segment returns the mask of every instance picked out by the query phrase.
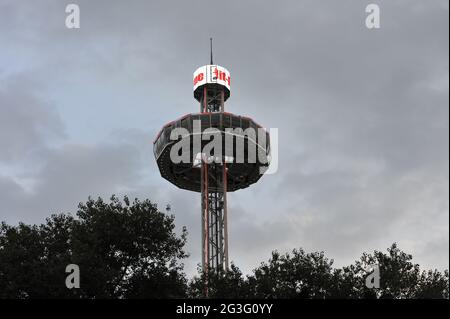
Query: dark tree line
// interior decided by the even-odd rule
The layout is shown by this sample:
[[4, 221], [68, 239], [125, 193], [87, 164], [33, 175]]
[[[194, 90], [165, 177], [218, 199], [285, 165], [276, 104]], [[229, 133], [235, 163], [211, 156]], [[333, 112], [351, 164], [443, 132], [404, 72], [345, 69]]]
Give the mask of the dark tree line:
[[[401, 251], [394, 243], [388, 250], [387, 254], [376, 250], [373, 254], [363, 254], [360, 260], [349, 266], [337, 269], [332, 267], [334, 261], [326, 258], [322, 252], [307, 253], [301, 249], [281, 255], [277, 252], [272, 252], [272, 257], [268, 262], [264, 262], [249, 275], [245, 277], [235, 265], [231, 265], [231, 270], [224, 275], [209, 273], [208, 277], [212, 287], [209, 291], [210, 297], [215, 298], [298, 298], [321, 299], [336, 299], [387, 298], [391, 299], [422, 298], [449, 299], [449, 274], [447, 270], [443, 273], [436, 270], [432, 271], [421, 271], [418, 265], [411, 262], [412, 256]], [[366, 279], [370, 272], [367, 267], [375, 264], [379, 265], [380, 285], [379, 289], [367, 288]], [[201, 297], [204, 289], [203, 282], [203, 274], [192, 280], [188, 288], [190, 297]]]
[[[12, 226], [2, 223], [0, 227], [0, 298], [203, 298], [205, 275], [199, 271], [199, 275], [189, 280], [183, 271], [183, 260], [188, 256], [184, 250], [188, 232], [183, 228], [180, 235], [175, 232], [174, 216], [158, 210], [157, 206], [148, 200], [130, 202], [126, 196], [122, 202], [113, 196], [108, 204], [100, 198], [80, 204], [75, 217], [67, 214], [51, 215], [43, 225], [27, 225], [22, 223], [17, 226]], [[294, 249], [291, 253], [281, 254], [274, 252], [269, 260], [260, 264], [251, 274], [245, 277], [233, 263], [228, 272], [221, 274], [209, 273], [209, 297], [214, 298], [441, 298], [449, 298], [449, 273], [435, 270], [425, 271], [412, 262], [412, 256], [403, 252], [394, 243], [386, 252], [375, 251], [371, 254], [364, 253], [360, 259], [348, 267], [334, 268], [333, 262], [321, 252], [308, 253], [300, 249]], [[68, 275], [65, 271], [68, 264], [77, 264], [81, 271], [80, 288], [68, 289], [64, 281]], [[380, 288], [367, 288], [366, 281], [369, 265], [379, 265]]]
[[[69, 215], [53, 215], [41, 226], [20, 224], [16, 228], [2, 223], [0, 230], [0, 298], [46, 298], [50, 297], [63, 298], [122, 298], [147, 297], [151, 298], [184, 296], [187, 283], [180, 261], [187, 257], [183, 249], [187, 234], [185, 229], [179, 237], [174, 232], [174, 218], [159, 211], [148, 199], [143, 202], [136, 200], [131, 204], [126, 196], [123, 203], [113, 196], [109, 204], [100, 199], [95, 201], [90, 199], [84, 204], [80, 204], [75, 218]], [[68, 290], [65, 284], [66, 274], [65, 269], [68, 264], [78, 264], [81, 273], [80, 288]]]

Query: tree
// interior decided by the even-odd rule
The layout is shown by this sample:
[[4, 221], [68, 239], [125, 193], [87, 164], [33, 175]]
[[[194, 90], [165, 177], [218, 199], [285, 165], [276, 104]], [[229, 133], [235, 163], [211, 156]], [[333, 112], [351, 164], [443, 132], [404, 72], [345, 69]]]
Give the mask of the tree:
[[449, 272], [450, 271], [446, 270], [442, 273], [436, 270], [431, 270], [427, 271], [423, 271], [420, 276], [416, 289], [414, 297], [420, 299], [449, 299]]
[[375, 293], [377, 298], [397, 299], [414, 298], [417, 285], [419, 281], [420, 269], [419, 265], [411, 262], [413, 256], [400, 250], [395, 242], [388, 250], [388, 254], [379, 251], [375, 251], [371, 254], [364, 253], [359, 261], [356, 262], [356, 271], [362, 279], [366, 277], [368, 268], [373, 265], [378, 265], [380, 273], [380, 288], [375, 290], [367, 288], [365, 285], [361, 285], [361, 295], [366, 296]]
[[[365, 281], [363, 277], [356, 273], [356, 268], [354, 264], [349, 266], [345, 266], [340, 269], [334, 269], [332, 275], [331, 283], [327, 290], [327, 297], [331, 299], [356, 299], [361, 298], [361, 291]], [[370, 293], [362, 298], [375, 298], [375, 295]]]
[[272, 253], [272, 257], [268, 263], [262, 263], [254, 272], [253, 276], [249, 277], [249, 281], [254, 289], [255, 298], [309, 298], [322, 299], [328, 297], [328, 291], [331, 286], [333, 277], [332, 268], [333, 260], [329, 260], [325, 257], [323, 252], [305, 253], [303, 249], [294, 249], [291, 254], [280, 255], [277, 251]]
[[[272, 252], [272, 256], [268, 261], [263, 263], [245, 278], [237, 267], [233, 265], [228, 273], [223, 274], [209, 273], [209, 298], [289, 298], [328, 299], [403, 298], [449, 298], [449, 274], [447, 269], [444, 273], [437, 271], [421, 271], [417, 264], [412, 263], [412, 256], [400, 250], [395, 242], [385, 253], [375, 250], [373, 254], [364, 253], [360, 259], [351, 265], [340, 268], [333, 268], [333, 261], [326, 258], [323, 252], [306, 253], [303, 249], [294, 249], [292, 253], [280, 254], [276, 251]], [[191, 281], [189, 288], [191, 297], [198, 298], [204, 296], [204, 283], [205, 277], [200, 271], [200, 276]], [[376, 265], [380, 271], [380, 288], [367, 288], [366, 279], [370, 273], [370, 268]]]
[[[20, 224], [16, 228], [2, 223], [0, 230], [0, 298], [46, 298], [50, 297], [67, 298], [119, 298], [128, 297], [159, 298], [184, 297], [186, 289], [186, 281], [181, 261], [187, 256], [183, 249], [186, 241], [187, 232], [184, 227], [180, 236], [174, 233], [174, 216], [170, 216], [158, 211], [157, 206], [148, 200], [142, 201], [136, 200], [131, 204], [125, 196], [123, 203], [114, 196], [108, 204], [100, 198], [96, 201], [89, 199], [85, 204], [80, 203], [76, 218], [66, 215], [53, 215], [41, 226]], [[78, 264], [81, 275], [81, 285], [79, 289], [68, 290], [65, 285], [65, 267], [69, 264]]]
[[[174, 216], [170, 214], [171, 208], [167, 205], [165, 213], [159, 211], [156, 205], [148, 200], [140, 201], [136, 199], [132, 204], [126, 196], [121, 201], [113, 195], [107, 204], [100, 198], [79, 204], [75, 217], [69, 214], [52, 215], [41, 225], [28, 225], [21, 223], [16, 226], [0, 223], [0, 298], [205, 298], [205, 281], [208, 280], [208, 298], [311, 298], [322, 299], [329, 298], [350, 299], [373, 298], [449, 298], [449, 272], [434, 270], [422, 271], [418, 265], [412, 262], [412, 256], [404, 252], [395, 243], [385, 252], [363, 253], [360, 259], [353, 264], [342, 268], [333, 268], [333, 260], [328, 259], [323, 252], [306, 253], [303, 249], [294, 249], [291, 253], [281, 254], [275, 250], [268, 261], [261, 264], [246, 277], [233, 262], [228, 271], [216, 272], [210, 270], [207, 275], [199, 269], [199, 275], [187, 282], [182, 262], [187, 256], [184, 249], [188, 233], [184, 227], [180, 235], [175, 234]], [[65, 284], [68, 264], [77, 264], [80, 270], [80, 288], [68, 289]], [[370, 267], [378, 266], [380, 278], [380, 288], [367, 288], [366, 283]]]
[[253, 297], [253, 292], [248, 281], [244, 278], [242, 273], [234, 263], [231, 263], [230, 269], [227, 271], [218, 273], [212, 270], [209, 271], [207, 276], [200, 268], [198, 268], [199, 276], [194, 277], [191, 281], [189, 286], [188, 295], [191, 298], [205, 298], [205, 283], [208, 279], [208, 297], [211, 298], [249, 298]]

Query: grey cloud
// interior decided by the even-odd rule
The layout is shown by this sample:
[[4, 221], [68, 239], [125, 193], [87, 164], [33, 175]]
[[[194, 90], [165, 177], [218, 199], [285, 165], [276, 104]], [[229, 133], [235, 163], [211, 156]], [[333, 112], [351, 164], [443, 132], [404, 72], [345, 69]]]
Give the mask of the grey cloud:
[[27, 77], [17, 76], [0, 82], [0, 161], [10, 162], [23, 160], [33, 152], [42, 147], [46, 146], [52, 140], [59, 139], [64, 137], [64, 131], [62, 122], [57, 111], [53, 105], [39, 97], [34, 86]]
[[[63, 3], [51, 1], [39, 6], [0, 0], [0, 28], [12, 32], [0, 33], [6, 58], [16, 49], [24, 50], [14, 58], [18, 64], [31, 65], [33, 77], [42, 83], [44, 94], [56, 89], [72, 98], [70, 87], [89, 86], [99, 102], [109, 96], [129, 102], [114, 109], [120, 115], [135, 113], [148, 118], [147, 127], [131, 127], [126, 131], [116, 131], [109, 140], [89, 143], [68, 142], [47, 152], [48, 137], [61, 135], [61, 124], [50, 106], [41, 106], [42, 112], [32, 118], [45, 118], [37, 122], [18, 119], [3, 125], [9, 137], [0, 136], [0, 146], [6, 150], [3, 160], [16, 158], [31, 145], [38, 145], [41, 166], [31, 173], [37, 181], [35, 195], [29, 195], [14, 178], [4, 177], [1, 186], [15, 191], [4, 194], [17, 199], [8, 209], [26, 211], [19, 203], [30, 196], [41, 203], [41, 212], [70, 207], [88, 195], [126, 192], [153, 199], [161, 204], [171, 203], [179, 225], [187, 225], [190, 232], [190, 271], [200, 261], [199, 214], [198, 194], [180, 191], [159, 177], [151, 152], [151, 136], [167, 121], [198, 109], [190, 88], [192, 70], [208, 61], [208, 37], [215, 37], [215, 61], [232, 71], [232, 96], [226, 105], [227, 111], [250, 116], [263, 125], [280, 129], [280, 168], [277, 174], [263, 177], [258, 185], [230, 196], [231, 257], [246, 270], [250, 269], [269, 256], [271, 249], [289, 250], [300, 245], [310, 250], [324, 250], [339, 263], [351, 262], [364, 250], [383, 249], [396, 240], [412, 253], [420, 264], [448, 268], [448, 1], [380, 1], [383, 28], [372, 32], [364, 28], [365, 2], [345, 1], [292, 1], [288, 2], [232, 1], [144, 1], [80, 1], [82, 26], [79, 32], [69, 32], [63, 25]], [[27, 104], [46, 104], [33, 98], [28, 85], [20, 95], [17, 90], [1, 91], [0, 96], [24, 111]], [[14, 123], [24, 123], [31, 128], [22, 140]], [[46, 133], [34, 134], [37, 123], [46, 123]], [[95, 105], [88, 96], [78, 99], [109, 111], [109, 105]], [[76, 116], [77, 121], [88, 121], [81, 110]], [[0, 107], [0, 116], [15, 111]], [[52, 205], [43, 199], [57, 195]], [[63, 118], [64, 126], [76, 118]], [[68, 105], [57, 105], [62, 114]]]
[[11, 190], [1, 194], [2, 200], [14, 203], [17, 207], [10, 207], [1, 214], [2, 219], [14, 223], [21, 220], [29, 222], [41, 222], [43, 217], [60, 212], [70, 212], [74, 213], [78, 202], [86, 200], [88, 196], [101, 196], [109, 198], [110, 194], [123, 192], [122, 187], [132, 187], [133, 181], [137, 180], [136, 161], [132, 158], [135, 153], [128, 145], [119, 145], [111, 147], [105, 146], [66, 145], [60, 149], [49, 151], [46, 162], [38, 173], [29, 177], [36, 181], [33, 192], [27, 193], [16, 184], [9, 180], [3, 181], [2, 186]]

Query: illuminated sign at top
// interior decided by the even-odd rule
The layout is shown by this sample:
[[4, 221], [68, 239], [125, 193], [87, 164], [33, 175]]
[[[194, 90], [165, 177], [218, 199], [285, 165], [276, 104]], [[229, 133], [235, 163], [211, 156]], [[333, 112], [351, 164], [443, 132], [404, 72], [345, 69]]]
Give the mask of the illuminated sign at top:
[[200, 67], [194, 72], [193, 77], [193, 89], [194, 91], [199, 87], [208, 83], [213, 83], [225, 86], [230, 91], [230, 87], [231, 77], [229, 72], [226, 68], [216, 65], [206, 65], [201, 67]]

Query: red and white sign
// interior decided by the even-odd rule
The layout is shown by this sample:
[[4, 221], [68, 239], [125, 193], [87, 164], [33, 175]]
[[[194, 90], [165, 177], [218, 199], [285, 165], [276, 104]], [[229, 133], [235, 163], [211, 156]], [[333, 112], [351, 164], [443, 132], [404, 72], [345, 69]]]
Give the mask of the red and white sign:
[[214, 83], [219, 84], [225, 86], [230, 91], [230, 87], [231, 77], [229, 72], [226, 68], [216, 65], [206, 65], [201, 67], [200, 67], [194, 72], [193, 77], [193, 90], [195, 91], [198, 87], [208, 83]]

